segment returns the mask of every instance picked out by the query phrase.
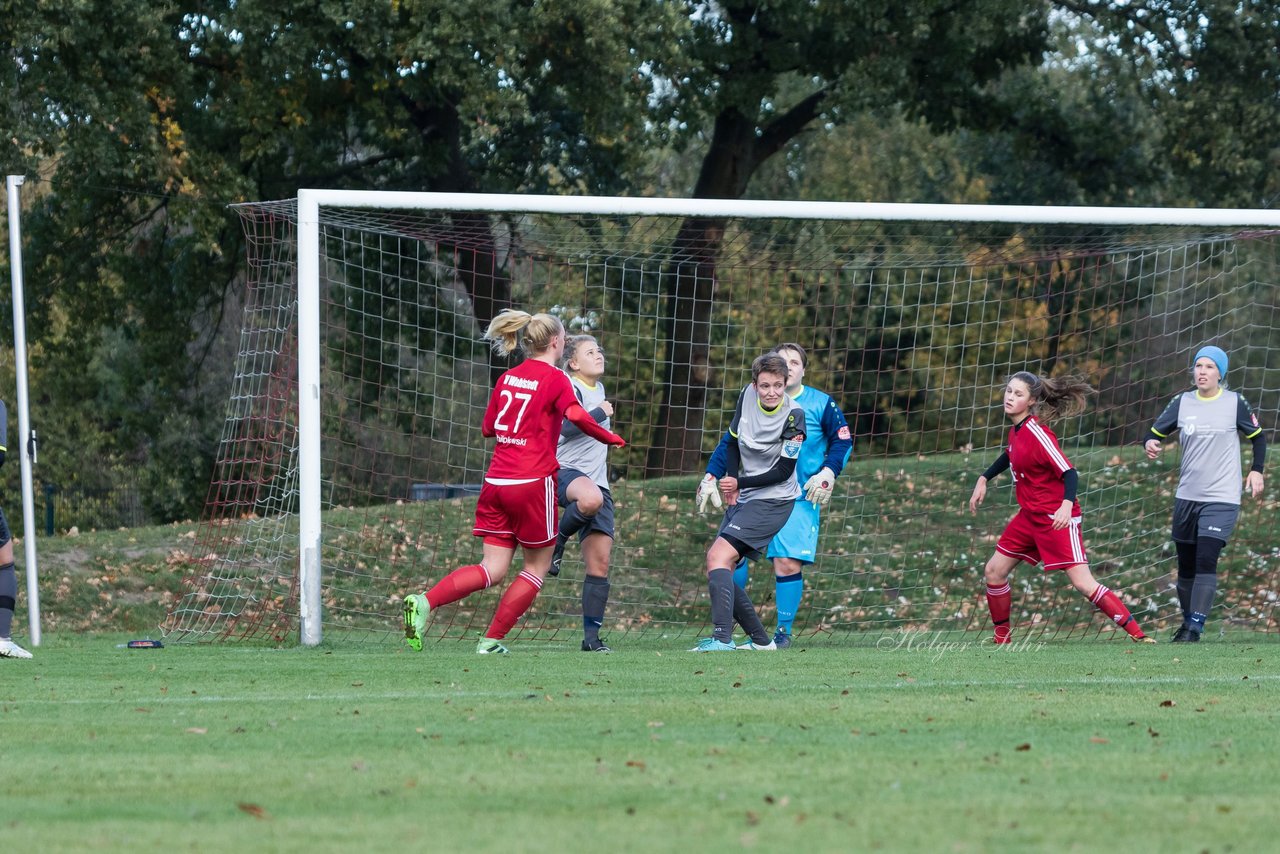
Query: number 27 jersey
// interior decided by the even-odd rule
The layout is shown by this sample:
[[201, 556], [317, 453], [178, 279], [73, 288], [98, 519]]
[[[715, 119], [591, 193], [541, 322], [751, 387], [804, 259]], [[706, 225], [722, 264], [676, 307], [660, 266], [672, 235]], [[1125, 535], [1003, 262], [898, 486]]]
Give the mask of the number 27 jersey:
[[556, 450], [565, 411], [577, 401], [569, 377], [563, 370], [540, 360], [528, 359], [502, 374], [496, 384], [485, 413], [482, 429], [483, 435], [495, 437], [496, 445], [487, 473], [488, 477], [523, 479], [544, 477], [558, 470]]

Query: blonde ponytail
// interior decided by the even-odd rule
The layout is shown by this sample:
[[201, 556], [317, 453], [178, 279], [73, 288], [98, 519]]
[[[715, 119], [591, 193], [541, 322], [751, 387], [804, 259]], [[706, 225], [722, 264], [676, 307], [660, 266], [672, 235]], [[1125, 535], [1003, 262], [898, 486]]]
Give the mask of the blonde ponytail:
[[526, 358], [545, 352], [557, 335], [563, 334], [564, 328], [559, 319], [552, 315], [544, 313], [533, 315], [517, 309], [505, 309], [493, 318], [482, 338], [491, 342], [494, 353], [505, 356], [519, 349]]

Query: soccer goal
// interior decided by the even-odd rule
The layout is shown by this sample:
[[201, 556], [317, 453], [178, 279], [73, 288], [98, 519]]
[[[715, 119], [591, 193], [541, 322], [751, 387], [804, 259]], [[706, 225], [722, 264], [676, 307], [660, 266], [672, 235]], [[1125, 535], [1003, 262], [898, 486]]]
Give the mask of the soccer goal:
[[[400, 599], [479, 557], [471, 515], [490, 449], [478, 428], [494, 377], [506, 368], [479, 338], [490, 317], [505, 306], [557, 313], [569, 330], [593, 332], [607, 354], [606, 387], [628, 447], [610, 454], [618, 522], [605, 635], [693, 637], [708, 630], [703, 555], [719, 519], [696, 514], [693, 491], [756, 355], [780, 342], [799, 342], [809, 353], [806, 381], [839, 400], [856, 438], [852, 459], [837, 483], [795, 626], [797, 634], [854, 642], [905, 629], [987, 633], [982, 568], [1014, 506], [1007, 475], [999, 478], [977, 516], [966, 507], [975, 479], [1000, 452], [1007, 428], [999, 403], [1009, 373], [1084, 374], [1099, 391], [1084, 414], [1054, 425], [1080, 476], [1085, 539], [1095, 577], [1120, 593], [1147, 630], [1167, 627], [1177, 612], [1168, 528], [1178, 455], [1147, 462], [1137, 443], [1173, 393], [1189, 387], [1190, 356], [1201, 343], [1216, 343], [1232, 354], [1228, 383], [1251, 401], [1270, 436], [1280, 409], [1280, 328], [1277, 324], [1280, 212], [1237, 210], [1050, 208], [303, 191], [296, 200], [237, 205], [248, 240], [248, 281], [233, 395], [184, 593], [165, 619], [165, 633], [183, 638], [318, 642], [323, 637], [393, 643], [400, 635]], [[1215, 623], [1228, 631], [1275, 631], [1280, 583], [1275, 497], [1246, 501], [1224, 560]], [[1060, 577], [1024, 567], [1013, 575], [1015, 633], [1036, 638], [1110, 637], [1116, 631]], [[577, 642], [582, 564], [572, 543], [560, 578], [549, 580], [512, 639]], [[499, 591], [493, 589], [433, 613], [434, 638], [473, 638], [486, 626]], [[749, 589], [770, 624], [773, 569], [761, 560], [752, 565]]]

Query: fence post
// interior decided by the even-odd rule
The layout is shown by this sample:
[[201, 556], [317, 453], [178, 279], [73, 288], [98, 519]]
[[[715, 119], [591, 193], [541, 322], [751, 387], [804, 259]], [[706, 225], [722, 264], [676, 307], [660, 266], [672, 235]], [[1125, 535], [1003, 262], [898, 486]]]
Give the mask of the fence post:
[[56, 485], [51, 483], [46, 483], [43, 488], [45, 499], [45, 534], [49, 537], [53, 537], [55, 530], [55, 517], [54, 496], [57, 490]]

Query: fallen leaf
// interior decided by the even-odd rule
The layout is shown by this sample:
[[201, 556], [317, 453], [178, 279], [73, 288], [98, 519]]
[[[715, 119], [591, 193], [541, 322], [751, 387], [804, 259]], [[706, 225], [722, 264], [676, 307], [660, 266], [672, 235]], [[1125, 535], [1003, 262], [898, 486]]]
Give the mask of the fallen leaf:
[[201, 727], [191, 727], [184, 730], [188, 733], [195, 734], [200, 734], [202, 735], [207, 733], [207, 728]]
[[1031, 743], [1024, 743], [1019, 745], [1014, 749], [1017, 751], [1031, 751]]
[[256, 804], [244, 802], [239, 802], [237, 805], [238, 809], [260, 820], [265, 820], [271, 818], [264, 808]]
[[1094, 736], [1090, 738], [1090, 743], [1101, 744], [1108, 744], [1110, 740], [1102, 737]]
[[1176, 706], [1176, 700], [1168, 699], [1161, 702], [1159, 706], [1165, 708], [1172, 707]]

